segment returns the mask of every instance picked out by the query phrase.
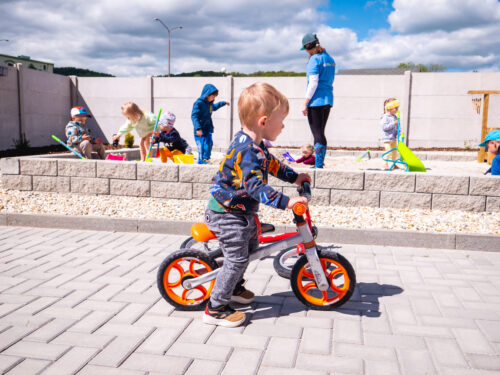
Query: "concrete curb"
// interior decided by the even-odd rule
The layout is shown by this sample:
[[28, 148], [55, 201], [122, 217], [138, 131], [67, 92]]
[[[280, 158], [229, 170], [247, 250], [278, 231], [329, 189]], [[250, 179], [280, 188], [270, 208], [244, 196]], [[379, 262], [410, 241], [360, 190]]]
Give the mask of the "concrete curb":
[[[388, 246], [467, 250], [490, 251], [500, 251], [500, 236], [476, 234], [432, 233], [397, 230], [359, 229], [319, 227], [318, 242], [330, 242], [342, 244], [350, 244]], [[193, 222], [189, 221], [173, 221], [142, 219], [112, 218], [89, 216], [75, 216], [40, 214], [6, 213], [0, 211], [0, 226], [29, 226], [34, 227], [123, 232], [156, 233], [167, 234], [190, 235], [190, 228]], [[290, 231], [296, 228], [290, 225], [276, 225], [277, 232]]]

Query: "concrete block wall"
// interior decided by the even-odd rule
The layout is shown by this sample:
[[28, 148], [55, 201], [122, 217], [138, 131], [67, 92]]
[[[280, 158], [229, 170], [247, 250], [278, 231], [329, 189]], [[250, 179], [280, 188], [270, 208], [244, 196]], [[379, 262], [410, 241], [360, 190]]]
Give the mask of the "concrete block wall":
[[[22, 157], [0, 159], [3, 187], [7, 189], [46, 191], [87, 194], [116, 195], [178, 199], [207, 199], [212, 178], [219, 166], [199, 165], [157, 164], [138, 162], [118, 162], [95, 160], [57, 159]], [[475, 177], [396, 172], [316, 170], [302, 169], [312, 174], [313, 204], [324, 205], [409, 208], [474, 211], [491, 211], [500, 212], [500, 176], [485, 176]], [[297, 194], [294, 187], [271, 176], [268, 182], [278, 190], [292, 196]]]
[[[68, 77], [27, 69], [8, 68], [8, 75], [0, 78], [0, 150], [12, 148], [12, 138], [18, 138], [19, 130], [24, 129], [32, 146], [43, 146], [53, 144], [50, 133], [64, 138], [64, 126], [69, 120], [69, 107], [76, 105], [85, 105], [94, 116], [88, 124], [95, 137], [102, 137], [111, 142], [111, 137], [125, 121], [119, 107], [127, 101], [137, 102], [146, 111], [169, 110], [177, 114], [177, 128], [190, 144], [194, 146], [193, 130], [190, 117], [193, 102], [198, 98], [205, 83], [213, 83], [219, 90], [218, 100], [228, 101], [232, 106], [222, 108], [213, 114], [215, 128], [214, 147], [226, 148], [233, 134], [240, 129], [237, 106], [240, 93], [246, 87], [258, 81], [265, 81], [275, 86], [290, 99], [290, 112], [285, 122], [285, 127], [276, 144], [284, 146], [299, 146], [312, 140], [307, 120], [300, 112], [304, 98], [306, 82], [305, 77], [130, 77]], [[380, 147], [380, 120], [384, 98], [397, 97], [401, 103], [401, 126], [411, 147], [476, 147], [480, 137], [481, 117], [472, 111], [470, 90], [498, 90], [500, 86], [500, 73], [407, 73], [403, 75], [338, 75], [335, 80], [334, 89], [335, 102], [326, 129], [329, 146], [348, 147]], [[500, 127], [500, 95], [490, 95], [489, 127]]]

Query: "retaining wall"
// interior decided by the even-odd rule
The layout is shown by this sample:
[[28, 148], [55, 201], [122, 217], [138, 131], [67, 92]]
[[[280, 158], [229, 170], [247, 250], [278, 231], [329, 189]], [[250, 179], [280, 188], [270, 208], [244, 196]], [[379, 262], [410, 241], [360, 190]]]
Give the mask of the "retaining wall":
[[[139, 162], [118, 162], [95, 160], [85, 160], [23, 157], [0, 159], [3, 187], [9, 189], [107, 195], [116, 195], [178, 199], [208, 199], [211, 180], [219, 166], [159, 164]], [[296, 169], [311, 174], [313, 191], [312, 204], [327, 205], [380, 207], [435, 209], [473, 211], [500, 211], [500, 177], [492, 176], [445, 176], [403, 172], [316, 170], [309, 169]], [[290, 195], [296, 195], [295, 187], [270, 176], [270, 184], [278, 190]]]
[[[18, 138], [21, 131], [25, 132], [32, 146], [45, 146], [54, 143], [49, 134], [54, 134], [64, 140], [64, 127], [70, 119], [69, 110], [74, 105], [85, 105], [93, 115], [88, 124], [95, 137], [102, 137], [109, 142], [112, 136], [125, 121], [120, 109], [123, 102], [134, 101], [147, 111], [170, 110], [177, 115], [176, 127], [190, 144], [194, 145], [193, 130], [190, 116], [193, 102], [198, 98], [205, 83], [214, 83], [219, 90], [219, 99], [232, 103], [230, 107], [224, 107], [213, 113], [215, 129], [213, 145], [226, 149], [233, 134], [240, 129], [237, 104], [242, 89], [258, 81], [265, 81], [275, 86], [286, 95], [290, 103], [290, 112], [285, 121], [285, 128], [276, 143], [282, 146], [298, 146], [313, 141], [307, 120], [301, 113], [306, 84], [306, 77], [94, 77], [67, 77], [19, 67], [8, 67], [8, 75], [0, 77], [0, 150], [13, 148], [12, 138]], [[477, 147], [481, 132], [481, 116], [472, 111], [470, 90], [492, 90], [500, 88], [500, 73], [415, 73], [407, 72], [402, 75], [337, 75], [334, 86], [335, 102], [328, 121], [326, 132], [329, 146], [374, 148], [383, 144], [379, 140], [381, 133], [379, 124], [384, 98], [397, 97], [401, 102], [401, 127], [410, 148], [421, 147]], [[489, 127], [500, 127], [500, 95], [490, 95]], [[140, 141], [135, 135], [136, 145]]]

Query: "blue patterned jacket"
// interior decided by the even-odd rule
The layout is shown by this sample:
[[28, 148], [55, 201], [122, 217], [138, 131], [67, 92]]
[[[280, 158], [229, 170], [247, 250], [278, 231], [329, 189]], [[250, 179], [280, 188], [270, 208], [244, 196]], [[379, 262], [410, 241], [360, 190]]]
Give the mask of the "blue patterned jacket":
[[232, 212], [257, 213], [261, 202], [275, 208], [286, 209], [289, 197], [273, 189], [268, 183], [268, 173], [288, 183], [294, 183], [299, 175], [294, 170], [281, 163], [270, 153], [262, 142], [259, 146], [244, 131], [238, 131], [229, 147], [226, 155], [213, 179], [213, 184], [210, 190], [213, 197], [223, 211]]

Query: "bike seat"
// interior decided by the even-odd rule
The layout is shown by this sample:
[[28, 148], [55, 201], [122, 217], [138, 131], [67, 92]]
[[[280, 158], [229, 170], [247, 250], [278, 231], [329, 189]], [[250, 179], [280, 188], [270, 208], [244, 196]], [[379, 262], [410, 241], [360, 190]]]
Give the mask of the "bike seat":
[[275, 232], [275, 226], [271, 224], [265, 223], [261, 223], [261, 233]]
[[216, 235], [209, 229], [205, 223], [196, 223], [191, 226], [191, 234], [194, 239], [199, 242], [206, 242], [208, 241], [216, 238]]

